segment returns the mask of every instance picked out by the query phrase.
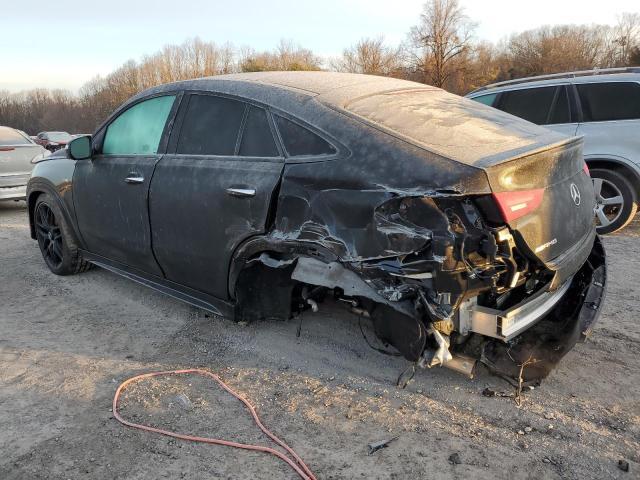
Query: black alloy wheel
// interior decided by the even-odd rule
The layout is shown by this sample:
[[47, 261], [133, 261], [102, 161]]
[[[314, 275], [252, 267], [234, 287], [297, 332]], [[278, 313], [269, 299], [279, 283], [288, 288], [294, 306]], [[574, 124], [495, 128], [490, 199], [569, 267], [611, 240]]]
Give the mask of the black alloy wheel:
[[34, 217], [36, 234], [43, 257], [51, 270], [57, 270], [61, 267], [64, 260], [62, 231], [58, 224], [54, 213], [48, 204], [44, 203], [40, 203], [37, 207]]
[[44, 260], [51, 272], [57, 275], [68, 275], [83, 272], [91, 268], [91, 264], [83, 259], [74, 234], [68, 225], [62, 212], [55, 199], [51, 195], [44, 193], [36, 198], [33, 208], [32, 221], [39, 247]]

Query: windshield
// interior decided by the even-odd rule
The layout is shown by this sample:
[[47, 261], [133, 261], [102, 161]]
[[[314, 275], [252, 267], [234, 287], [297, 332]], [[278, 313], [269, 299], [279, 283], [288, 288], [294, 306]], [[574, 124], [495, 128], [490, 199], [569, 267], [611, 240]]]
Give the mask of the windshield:
[[0, 146], [27, 145], [33, 144], [32, 142], [17, 131], [13, 129], [4, 127], [0, 127]]
[[47, 133], [47, 137], [50, 141], [57, 142], [69, 142], [72, 138], [70, 134], [66, 132], [49, 132]]

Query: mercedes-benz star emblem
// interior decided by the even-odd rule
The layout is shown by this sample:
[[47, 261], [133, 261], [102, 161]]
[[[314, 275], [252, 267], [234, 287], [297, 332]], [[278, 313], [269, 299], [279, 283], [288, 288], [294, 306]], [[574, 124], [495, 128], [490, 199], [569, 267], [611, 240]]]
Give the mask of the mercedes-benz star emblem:
[[575, 183], [571, 183], [570, 188], [570, 190], [571, 196], [576, 206], [579, 206], [581, 201], [581, 195], [579, 190]]

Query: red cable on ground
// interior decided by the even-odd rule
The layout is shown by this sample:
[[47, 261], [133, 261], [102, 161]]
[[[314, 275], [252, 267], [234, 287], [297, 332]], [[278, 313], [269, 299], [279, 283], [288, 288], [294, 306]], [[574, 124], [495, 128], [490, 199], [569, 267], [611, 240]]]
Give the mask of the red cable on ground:
[[[225, 446], [268, 453], [277, 457], [288, 464], [304, 480], [317, 480], [312, 472], [295, 451], [278, 438], [262, 424], [254, 408], [247, 400], [224, 383], [216, 374], [200, 369], [186, 369], [182, 370], [155, 372], [139, 375], [124, 381], [117, 389], [113, 401], [113, 415], [118, 421], [127, 426], [184, 440]], [[196, 374], [213, 379], [225, 390], [243, 403], [250, 412], [255, 422], [264, 434], [289, 453], [295, 461], [279, 451], [265, 446], [246, 444], [219, 439], [187, 435], [136, 423], [125, 420], [118, 412], [118, 401], [123, 390], [131, 383], [146, 378], [160, 376], [177, 375], [181, 374]]]

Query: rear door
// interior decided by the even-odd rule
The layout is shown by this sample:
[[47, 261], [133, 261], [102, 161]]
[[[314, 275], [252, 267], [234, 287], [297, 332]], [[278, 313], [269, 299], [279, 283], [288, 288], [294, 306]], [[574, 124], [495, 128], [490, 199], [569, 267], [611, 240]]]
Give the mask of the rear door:
[[151, 246], [151, 235], [147, 205], [149, 187], [156, 164], [161, 158], [177, 103], [175, 95], [163, 95], [143, 100], [131, 106], [112, 120], [106, 128], [103, 139], [101, 131], [96, 137], [98, 152], [91, 160], [83, 160], [76, 163], [73, 180], [73, 197], [79, 229], [89, 251], [108, 259], [156, 276], [162, 274], [154, 258]]
[[578, 134], [583, 135], [585, 144], [584, 151], [587, 158], [601, 155], [608, 156], [612, 155], [630, 159], [638, 159], [640, 155], [640, 82], [602, 82], [600, 83], [587, 83], [575, 85], [582, 109], [583, 117], [583, 122], [579, 125]]
[[224, 299], [228, 298], [227, 278], [230, 259], [237, 246], [247, 238], [265, 232], [270, 205], [282, 174], [284, 158], [275, 139], [273, 122], [265, 108], [233, 98], [205, 93], [191, 93], [185, 99], [177, 120], [177, 127], [171, 137], [169, 151], [158, 164], [151, 184], [149, 206], [154, 253], [167, 279], [202, 292]]
[[550, 86], [521, 88], [502, 92], [497, 100], [496, 107], [508, 113], [512, 114], [536, 124], [541, 125], [568, 136], [575, 136], [578, 125], [576, 115], [570, 107], [572, 99], [568, 84]]

